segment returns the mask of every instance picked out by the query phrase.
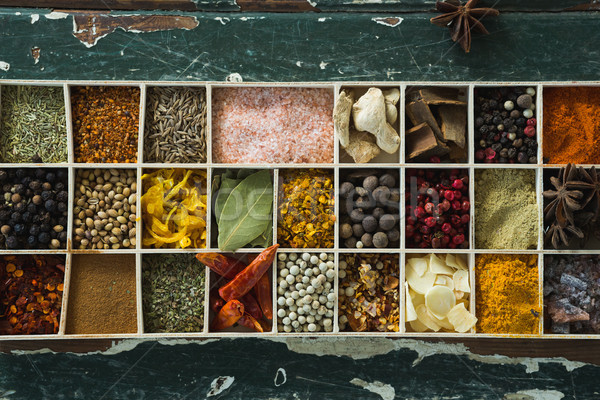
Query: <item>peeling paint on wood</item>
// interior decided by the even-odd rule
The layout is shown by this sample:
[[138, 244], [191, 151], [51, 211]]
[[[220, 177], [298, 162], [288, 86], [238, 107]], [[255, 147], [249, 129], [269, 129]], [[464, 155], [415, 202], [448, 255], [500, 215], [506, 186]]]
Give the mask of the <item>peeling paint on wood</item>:
[[[0, 11], [0, 59], [12, 66], [9, 71], [0, 71], [0, 77], [8, 79], [59, 79], [224, 81], [230, 74], [238, 73], [245, 81], [412, 81], [440, 81], [483, 80], [487, 81], [584, 80], [598, 80], [600, 32], [596, 13], [542, 13], [532, 18], [531, 14], [507, 13], [486, 23], [490, 35], [474, 34], [471, 53], [466, 54], [450, 39], [448, 31], [432, 25], [429, 21], [431, 14], [423, 13], [392, 15], [388, 14], [306, 13], [261, 14], [210, 13], [188, 13], [185, 22], [173, 22], [177, 14], [138, 12], [140, 18], [111, 12], [108, 22], [99, 24], [97, 17], [107, 13], [77, 14], [79, 37], [86, 43], [97, 43], [91, 50], [73, 35], [73, 16], [63, 19], [47, 19], [58, 14], [35, 10], [41, 17], [35, 25], [35, 34], [31, 33], [31, 12], [22, 8], [21, 15]], [[403, 18], [399, 25], [392, 27], [374, 22], [373, 18], [391, 18]], [[30, 49], [35, 46], [44, 50], [38, 65], [31, 62]], [[501, 56], [510, 59], [501, 66], [490, 61]], [[153, 22], [153, 16], [166, 16], [168, 23]], [[112, 32], [108, 39], [98, 40], [98, 36]], [[562, 60], [562, 67], [556, 67], [556, 60]], [[141, 35], [127, 30], [144, 31]]]
[[176, 29], [183, 29], [190, 30], [198, 27], [198, 20], [192, 16], [160, 15], [111, 15], [101, 14], [79, 15], [73, 15], [74, 22], [73, 35], [83, 43], [87, 47], [92, 47], [96, 45], [100, 39], [112, 33], [117, 29], [121, 29], [126, 32], [137, 33], [164, 31]]
[[[345, 399], [352, 398], [386, 400], [394, 398], [429, 399], [484, 399], [529, 400], [571, 398], [596, 398], [597, 382], [600, 366], [582, 364], [572, 370], [561, 360], [550, 358], [535, 360], [538, 370], [526, 373], [527, 362], [489, 356], [482, 358], [459, 346], [380, 338], [347, 338], [308, 338], [301, 349], [293, 338], [270, 339], [231, 339], [196, 341], [178, 340], [125, 340], [105, 352], [95, 352], [82, 356], [70, 353], [28, 352], [23, 351], [0, 355], [0, 364], [5, 366], [0, 377], [0, 390], [15, 390], [10, 399], [65, 398], [143, 399], [152, 398], [201, 398], [215, 392], [214, 398], [241, 399]], [[359, 351], [365, 346], [370, 348], [359, 357], [351, 357], [352, 351]], [[418, 363], [413, 362], [425, 353], [429, 354]]]

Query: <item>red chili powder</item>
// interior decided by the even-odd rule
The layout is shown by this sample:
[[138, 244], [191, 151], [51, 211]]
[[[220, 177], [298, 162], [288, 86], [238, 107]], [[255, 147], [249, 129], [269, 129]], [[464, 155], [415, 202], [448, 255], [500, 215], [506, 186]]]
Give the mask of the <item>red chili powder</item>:
[[600, 87], [550, 87], [543, 90], [543, 154], [545, 163], [554, 164], [565, 164], [569, 163], [586, 164], [600, 164]]

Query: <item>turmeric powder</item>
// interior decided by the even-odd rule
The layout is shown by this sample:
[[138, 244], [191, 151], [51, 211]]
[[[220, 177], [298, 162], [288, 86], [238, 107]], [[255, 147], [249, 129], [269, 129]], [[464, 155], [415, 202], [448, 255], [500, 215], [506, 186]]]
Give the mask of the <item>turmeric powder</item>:
[[476, 327], [477, 332], [488, 333], [532, 334], [539, 334], [540, 299], [539, 286], [539, 277], [537, 265], [537, 255], [506, 255], [485, 254], [476, 256], [475, 276], [476, 280], [476, 312], [478, 320]]

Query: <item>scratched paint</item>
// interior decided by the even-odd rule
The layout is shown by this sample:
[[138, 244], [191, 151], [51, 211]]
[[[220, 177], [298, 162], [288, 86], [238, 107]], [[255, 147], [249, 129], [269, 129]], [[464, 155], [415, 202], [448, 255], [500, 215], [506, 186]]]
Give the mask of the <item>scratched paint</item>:
[[[36, 22], [35, 36], [31, 31], [31, 11], [22, 10], [20, 15], [0, 12], [0, 52], [3, 61], [11, 65], [10, 70], [2, 72], [2, 78], [23, 79], [84, 79], [222, 81], [231, 73], [239, 73], [245, 82], [260, 81], [381, 81], [542, 80], [598, 80], [598, 67], [600, 32], [597, 28], [597, 16], [592, 13], [537, 14], [535, 19], [516, 13], [508, 13], [485, 24], [491, 35], [473, 35], [472, 53], [466, 54], [450, 40], [448, 31], [429, 24], [430, 13], [381, 14], [317, 13], [271, 14], [266, 19], [264, 14], [206, 13], [186, 13], [186, 17], [195, 18], [196, 28], [172, 29], [172, 24], [155, 31], [135, 33], [140, 30], [133, 26], [125, 29], [114, 27], [114, 20], [123, 13], [111, 12], [112, 25], [80, 22], [75, 31], [83, 30], [83, 42], [95, 44], [91, 49], [73, 35], [73, 18], [37, 10], [41, 18]], [[501, 68], [488, 63], [499, 54], [511, 54], [510, 68]], [[34, 45], [43, 49], [43, 56], [37, 65], [32, 62], [29, 51]], [[402, 18], [401, 24], [393, 27], [375, 22], [373, 18], [395, 18]], [[569, 68], [556, 68], [556, 59], [578, 61], [569, 63]], [[140, 12], [139, 16], [123, 15], [139, 20], [157, 13]], [[559, 45], [564, 38], [576, 42], [577, 46]], [[99, 41], [93, 36], [107, 33], [101, 29], [113, 31]], [[159, 15], [178, 17], [174, 12]], [[574, 23], [580, 29], [573, 31]], [[525, 42], [526, 46], [513, 46]]]
[[[22, 351], [0, 355], [0, 365], [4, 366], [0, 379], [0, 389], [16, 391], [9, 399], [58, 398], [136, 399], [161, 398], [202, 398], [216, 392], [211, 398], [244, 399], [344, 399], [353, 398], [381, 400], [395, 398], [428, 399], [497, 399], [518, 400], [559, 399], [561, 393], [566, 398], [596, 398], [597, 382], [600, 367], [581, 363], [574, 365], [562, 359], [535, 359], [536, 371], [525, 372], [528, 364], [521, 358], [513, 359], [493, 356], [478, 356], [461, 347], [447, 344], [377, 338], [324, 338], [303, 340], [302, 347], [297, 340], [278, 338], [273, 340], [257, 339], [233, 339], [190, 341], [181, 339], [153, 341], [123, 340], [104, 352], [93, 352], [83, 356], [70, 353], [54, 353], [47, 351]], [[21, 385], [24, 381], [36, 383], [31, 385]]]

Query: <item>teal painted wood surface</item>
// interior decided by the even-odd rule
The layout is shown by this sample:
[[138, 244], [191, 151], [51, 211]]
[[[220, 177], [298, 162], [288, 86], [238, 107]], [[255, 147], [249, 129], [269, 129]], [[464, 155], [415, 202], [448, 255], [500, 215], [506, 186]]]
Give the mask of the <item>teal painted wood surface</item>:
[[[175, 399], [319, 399], [419, 399], [538, 400], [597, 399], [599, 366], [578, 365], [551, 359], [504, 359], [500, 357], [473, 357], [456, 345], [431, 347], [408, 341], [391, 350], [387, 339], [371, 338], [368, 347], [382, 350], [369, 357], [363, 357], [365, 352], [350, 346], [359, 344], [356, 339], [346, 344], [325, 339], [307, 341], [305, 345], [258, 339], [221, 340], [197, 344], [162, 343], [151, 341], [140, 343], [130, 349], [106, 354], [77, 355], [72, 353], [52, 354], [0, 354], [0, 365], [11, 365], [0, 373], [0, 397], [3, 392], [12, 393], [5, 399], [14, 400], [49, 399], [147, 399], [152, 400]], [[230, 384], [220, 386], [221, 390], [210, 388], [219, 379]], [[357, 356], [331, 354], [334, 349], [346, 351]], [[320, 354], [329, 345], [330, 351]]]
[[[466, 54], [450, 40], [447, 30], [429, 24], [429, 13], [385, 14], [309, 13], [291, 14], [186, 13], [186, 18], [196, 19], [198, 25], [192, 29], [171, 29], [167, 26], [155, 32], [129, 32], [119, 28], [98, 39], [95, 45], [86, 45], [73, 35], [73, 16], [62, 15], [41, 10], [0, 10], [0, 79], [38, 79], [177, 80], [222, 81], [232, 73], [240, 74], [244, 81], [412, 81], [509, 80], [513, 81], [554, 80], [600, 80], [600, 42], [599, 15], [595, 13], [509, 13], [483, 20], [491, 35], [474, 35], [471, 54]], [[31, 50], [37, 46], [40, 50], [39, 62], [35, 63]], [[153, 13], [145, 12], [139, 18], [147, 18]], [[113, 13], [110, 18], [125, 14]]]

